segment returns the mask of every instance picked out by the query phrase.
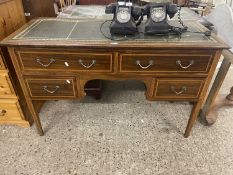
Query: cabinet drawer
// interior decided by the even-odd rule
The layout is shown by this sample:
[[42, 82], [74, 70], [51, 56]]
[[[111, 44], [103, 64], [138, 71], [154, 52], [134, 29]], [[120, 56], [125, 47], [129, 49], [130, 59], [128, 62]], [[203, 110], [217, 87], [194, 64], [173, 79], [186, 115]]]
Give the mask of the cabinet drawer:
[[21, 121], [23, 119], [23, 115], [19, 104], [16, 98], [14, 101], [13, 99], [9, 100], [5, 99], [1, 99], [0, 102], [0, 124], [1, 122], [12, 121], [17, 121], [17, 120]]
[[156, 98], [169, 98], [169, 99], [173, 98], [177, 99], [182, 98], [198, 98], [199, 96], [204, 83], [204, 80], [200, 80], [182, 79], [159, 79], [158, 81], [157, 79], [156, 89], [155, 87], [154, 96]]
[[212, 55], [186, 54], [177, 54], [179, 55], [173, 54], [162, 55], [150, 54], [139, 54], [135, 55], [131, 54], [122, 54], [120, 57], [120, 72], [129, 72], [127, 73], [134, 72], [146, 73], [161, 72], [175, 72], [179, 73], [186, 72], [184, 73], [191, 72], [204, 72], [202, 73], [208, 72], [210, 63], [212, 59]]
[[77, 71], [86, 72], [84, 71], [93, 72], [112, 72], [113, 57], [111, 53], [102, 54], [102, 53], [62, 53], [44, 52], [19, 52], [19, 56], [21, 64], [21, 66], [23, 70], [38, 70], [49, 71], [53, 70], [65, 71], [69, 70], [70, 71]]
[[62, 78], [60, 79], [27, 79], [26, 81], [32, 98], [36, 97], [43, 98], [72, 98], [76, 97], [76, 92], [75, 79], [73, 78]]
[[5, 65], [4, 64], [3, 59], [0, 54], [0, 69], [5, 69]]
[[0, 94], [1, 98], [5, 97], [6, 98], [10, 98], [8, 97], [15, 94], [14, 91], [14, 90], [9, 77], [7, 72], [3, 73], [0, 73]]

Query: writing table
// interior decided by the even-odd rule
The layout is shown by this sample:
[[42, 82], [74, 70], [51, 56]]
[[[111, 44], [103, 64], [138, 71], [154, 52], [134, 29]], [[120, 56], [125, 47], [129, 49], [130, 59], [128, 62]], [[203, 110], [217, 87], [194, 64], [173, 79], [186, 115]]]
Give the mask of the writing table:
[[[121, 80], [132, 79], [139, 80], [145, 83], [146, 87], [145, 96], [147, 100], [186, 101], [194, 102], [193, 108], [189, 118], [186, 130], [184, 136], [188, 137], [203, 104], [205, 100], [206, 93], [223, 49], [229, 47], [214, 35], [208, 37], [201, 33], [193, 33], [206, 31], [205, 27], [194, 21], [185, 21], [189, 28], [189, 32], [182, 34], [182, 36], [171, 35], [165, 36], [144, 36], [141, 32], [137, 37], [123, 38], [115, 38], [114, 41], [106, 38], [102, 35], [99, 29], [104, 20], [69, 20], [48, 18], [46, 19], [41, 18], [31, 22], [1, 42], [1, 45], [7, 48], [21, 87], [26, 100], [27, 106], [35, 122], [39, 134], [44, 135], [38, 113], [34, 103], [38, 101], [43, 101], [57, 99], [83, 99], [85, 95], [84, 87], [87, 82], [94, 79], [109, 80]], [[107, 22], [102, 29], [105, 34], [109, 36], [109, 30]], [[139, 30], [143, 31], [143, 23]], [[179, 22], [172, 21], [175, 24]]]

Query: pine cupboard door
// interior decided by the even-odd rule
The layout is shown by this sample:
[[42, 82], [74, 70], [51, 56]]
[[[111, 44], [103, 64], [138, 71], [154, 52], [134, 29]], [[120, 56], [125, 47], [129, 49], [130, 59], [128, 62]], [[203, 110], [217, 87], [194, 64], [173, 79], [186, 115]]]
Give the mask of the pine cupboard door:
[[[4, 18], [2, 16], [0, 16], [0, 40], [2, 40], [6, 36], [6, 31], [5, 31], [5, 21]], [[1, 12], [0, 12], [1, 13]], [[1, 14], [0, 15], [1, 15]]]
[[24, 24], [25, 24], [26, 21], [25, 20], [23, 8], [21, 0], [8, 0], [2, 1], [0, 0], [0, 40], [2, 39], [16, 30]]
[[0, 36], [0, 40], [7, 36], [8, 35], [12, 32], [13, 32], [13, 26], [12, 26], [10, 14], [8, 10], [8, 6], [9, 2], [3, 2], [5, 3], [0, 3], [0, 29], [1, 27]]
[[8, 4], [8, 9], [10, 16], [13, 29], [13, 31], [12, 32], [18, 29], [23, 25], [26, 23], [24, 11], [22, 3], [22, 0], [12, 0], [14, 1], [10, 1], [12, 2]]

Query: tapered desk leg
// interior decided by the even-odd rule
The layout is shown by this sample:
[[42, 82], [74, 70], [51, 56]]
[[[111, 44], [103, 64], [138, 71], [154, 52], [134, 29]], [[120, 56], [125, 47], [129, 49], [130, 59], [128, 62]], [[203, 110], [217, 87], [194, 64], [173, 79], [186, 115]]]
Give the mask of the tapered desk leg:
[[215, 108], [217, 104], [214, 104], [214, 102], [220, 89], [228, 71], [230, 67], [231, 63], [229, 60], [225, 58], [219, 70], [214, 82], [207, 99], [205, 104], [200, 115], [201, 115], [202, 118], [206, 119], [207, 123], [210, 125], [214, 124], [216, 122], [217, 118], [217, 116], [213, 110], [212, 111], [210, 115], [211, 108]]
[[39, 135], [42, 136], [44, 135], [43, 129], [42, 128], [40, 119], [36, 109], [35, 108], [33, 104], [33, 102], [28, 91], [25, 82], [24, 84], [24, 79], [20, 72], [20, 68], [19, 64], [17, 60], [17, 57], [15, 53], [13, 48], [10, 48], [8, 49], [9, 53], [13, 59], [12, 58], [12, 62], [13, 64], [21, 86], [23, 93], [25, 97], [26, 103], [28, 107], [28, 109], [31, 114], [34, 121]]
[[38, 134], [41, 136], [45, 135], [44, 134], [41, 123], [39, 116], [39, 114], [38, 114], [36, 109], [35, 108], [32, 102], [31, 100], [31, 102], [27, 102], [30, 109], [30, 111], [34, 120], [37, 130]]
[[191, 130], [196, 121], [198, 116], [201, 109], [202, 100], [200, 100], [194, 104], [191, 114], [189, 119], [188, 124], [186, 128], [186, 130], [184, 136], [185, 138], [189, 137]]
[[201, 109], [205, 100], [209, 85], [211, 80], [213, 76], [213, 74], [219, 60], [220, 55], [221, 57], [221, 52], [218, 52], [216, 55], [213, 65], [210, 71], [211, 73], [207, 79], [205, 83], [203, 88], [202, 93], [201, 93], [198, 101], [194, 103], [192, 111], [188, 122], [184, 136], [185, 138], [189, 137], [191, 130], [197, 119], [201, 111]]

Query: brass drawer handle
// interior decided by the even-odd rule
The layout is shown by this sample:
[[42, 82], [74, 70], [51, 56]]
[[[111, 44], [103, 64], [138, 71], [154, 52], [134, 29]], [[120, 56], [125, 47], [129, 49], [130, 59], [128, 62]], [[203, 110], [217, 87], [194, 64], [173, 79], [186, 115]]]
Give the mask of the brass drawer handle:
[[176, 95], [180, 95], [187, 91], [187, 87], [186, 86], [182, 86], [180, 92], [177, 92], [175, 86], [171, 86], [171, 91], [175, 93]]
[[141, 61], [140, 60], [136, 60], [136, 65], [140, 66], [142, 69], [147, 69], [152, 66], [154, 65], [154, 60], [150, 60], [148, 65], [146, 66], [141, 65]]
[[183, 65], [181, 60], [177, 60], [176, 63], [176, 64], [182, 68], [183, 69], [187, 69], [193, 65], [195, 63], [194, 60], [191, 60], [189, 64], [190, 65], [185, 66]]
[[47, 64], [43, 64], [40, 58], [38, 58], [37, 60], [36, 58], [37, 64], [38, 62], [41, 66], [46, 67], [48, 67], [53, 63], [55, 62], [55, 59], [51, 58], [49, 63]]
[[80, 59], [78, 60], [79, 64], [81, 64], [84, 68], [88, 69], [95, 65], [96, 64], [96, 60], [92, 60], [92, 61], [90, 65], [86, 65], [84, 64], [82, 59]]
[[48, 86], [43, 86], [43, 90], [51, 94], [52, 94], [56, 93], [59, 88], [60, 88], [60, 86], [56, 86], [55, 89], [56, 90], [50, 91], [52, 90], [48, 90]]
[[4, 117], [6, 115], [7, 111], [2, 109], [0, 109], [0, 117]]

